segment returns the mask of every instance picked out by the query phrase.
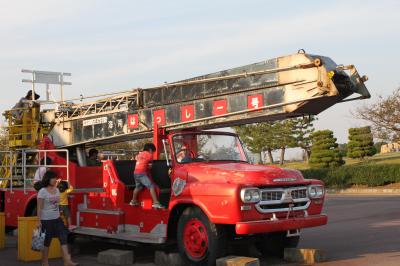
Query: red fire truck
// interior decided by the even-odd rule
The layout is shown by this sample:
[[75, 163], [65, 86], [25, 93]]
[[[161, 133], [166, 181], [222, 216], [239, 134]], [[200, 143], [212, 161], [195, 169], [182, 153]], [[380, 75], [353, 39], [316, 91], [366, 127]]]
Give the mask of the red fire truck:
[[[323, 183], [317, 179], [304, 179], [299, 171], [269, 166], [252, 164], [238, 136], [234, 133], [214, 131], [218, 128], [317, 114], [336, 103], [371, 97], [363, 83], [368, 79], [359, 75], [354, 66], [337, 65], [329, 57], [300, 53], [284, 56], [181, 81], [144, 89], [140, 88], [99, 96], [90, 102], [62, 100], [42, 102], [28, 98], [29, 104], [17, 110], [15, 108], [4, 113], [8, 122], [7, 130], [9, 150], [2, 152], [0, 210], [5, 212], [7, 226], [17, 226], [17, 217], [36, 215], [36, 193], [32, 186], [33, 173], [45, 156], [52, 159], [51, 169], [75, 188], [69, 199], [75, 235], [91, 236], [115, 240], [158, 244], [176, 243], [183, 259], [190, 265], [214, 265], [216, 258], [223, 255], [229, 242], [242, 238], [253, 239], [262, 253], [298, 245], [301, 229], [327, 224], [327, 215], [321, 214], [325, 196]], [[157, 148], [151, 175], [157, 187], [158, 196], [165, 209], [153, 209], [149, 190], [143, 190], [139, 197], [140, 206], [129, 206], [135, 184], [133, 176], [136, 161], [108, 159], [98, 166], [88, 166], [86, 152], [87, 148], [151, 137]], [[24, 71], [32, 74], [33, 93], [38, 83], [65, 85], [65, 73], [36, 71]], [[55, 104], [55, 108], [42, 108], [49, 103]], [[352, 93], [360, 95], [351, 98]]]

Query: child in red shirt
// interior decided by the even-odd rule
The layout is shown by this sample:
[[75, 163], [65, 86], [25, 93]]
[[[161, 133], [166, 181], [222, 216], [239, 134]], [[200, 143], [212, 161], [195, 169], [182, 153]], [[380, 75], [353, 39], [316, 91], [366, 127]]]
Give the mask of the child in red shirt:
[[153, 200], [152, 208], [164, 208], [160, 203], [157, 197], [155, 189], [153, 184], [149, 177], [148, 173], [151, 169], [153, 158], [153, 154], [156, 150], [155, 144], [150, 143], [146, 143], [144, 147], [143, 151], [139, 153], [136, 157], [136, 164], [134, 172], [135, 186], [136, 184], [133, 194], [133, 198], [129, 204], [133, 206], [139, 206], [140, 203], [137, 200], [138, 193], [145, 187], [149, 189]]

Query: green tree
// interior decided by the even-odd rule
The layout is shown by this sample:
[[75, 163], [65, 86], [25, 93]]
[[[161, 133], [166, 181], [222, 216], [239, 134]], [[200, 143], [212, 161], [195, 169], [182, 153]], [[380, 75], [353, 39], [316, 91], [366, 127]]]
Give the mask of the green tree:
[[309, 165], [314, 168], [324, 168], [341, 166], [345, 163], [342, 158], [342, 157], [338, 148], [337, 139], [333, 137], [333, 132], [330, 130], [323, 130], [319, 131], [315, 131], [311, 136], [312, 140], [311, 155], [309, 162]]
[[238, 126], [234, 128], [237, 133], [241, 139], [246, 145], [251, 152], [257, 153], [261, 155], [266, 152], [268, 156], [270, 163], [274, 163], [273, 154], [272, 156], [272, 151], [278, 148], [275, 135], [275, 124], [271, 122], [264, 122], [255, 124]]
[[367, 127], [351, 128], [349, 130], [349, 140], [348, 145], [347, 156], [351, 158], [357, 158], [362, 159], [365, 157], [374, 155], [377, 151], [374, 145], [373, 138], [370, 126], [365, 126]]
[[143, 149], [145, 143], [152, 142], [152, 139], [144, 138], [146, 139], [140, 139], [132, 141], [128, 141], [110, 144], [100, 146], [96, 147], [100, 152], [105, 154], [105, 156], [108, 152], [115, 153], [121, 153], [126, 154], [118, 158], [123, 159], [131, 159], [136, 155]]
[[296, 120], [292, 119], [282, 121], [278, 121], [274, 123], [274, 135], [276, 146], [281, 149], [280, 161], [280, 165], [284, 165], [285, 152], [287, 148], [290, 148], [297, 147], [297, 143], [294, 132], [295, 127], [296, 123]]
[[297, 146], [304, 150], [304, 153], [306, 161], [308, 162], [311, 152], [311, 146], [312, 142], [311, 139], [311, 135], [315, 130], [313, 123], [316, 119], [314, 116], [309, 116], [305, 117], [297, 118], [293, 119], [294, 123], [294, 136], [296, 140]]

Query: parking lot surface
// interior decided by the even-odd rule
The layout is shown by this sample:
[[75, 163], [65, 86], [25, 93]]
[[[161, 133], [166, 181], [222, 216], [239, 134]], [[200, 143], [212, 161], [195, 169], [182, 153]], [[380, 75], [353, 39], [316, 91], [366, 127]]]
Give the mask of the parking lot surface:
[[[322, 227], [307, 229], [302, 232], [300, 247], [323, 249], [329, 261], [317, 264], [323, 266], [350, 265], [373, 265], [396, 266], [400, 265], [400, 196], [345, 196], [329, 195], [326, 201], [325, 210], [329, 217], [328, 225]], [[72, 246], [74, 259], [82, 265], [88, 266], [99, 265], [96, 260], [96, 256], [99, 251], [111, 248], [119, 248], [134, 249], [136, 258], [135, 266], [153, 266], [155, 247], [146, 245], [138, 247], [123, 247], [92, 240], [80, 239]], [[17, 261], [16, 241], [15, 237], [7, 236], [6, 249], [0, 251], [0, 266], [20, 266], [41, 265], [37, 262], [27, 263]], [[293, 265], [295, 264], [285, 263], [280, 258], [261, 258], [263, 265]], [[61, 259], [51, 261], [52, 266], [63, 265]]]

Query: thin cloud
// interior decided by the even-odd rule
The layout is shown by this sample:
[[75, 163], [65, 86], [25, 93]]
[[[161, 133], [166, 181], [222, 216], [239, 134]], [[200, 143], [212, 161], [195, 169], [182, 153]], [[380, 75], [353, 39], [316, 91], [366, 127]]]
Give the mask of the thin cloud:
[[[237, 25], [233, 34], [225, 35], [221, 30], [221, 36], [205, 37], [202, 41], [194, 40], [189, 40], [185, 43], [185, 47], [180, 47], [161, 55], [158, 53], [138, 62], [124, 64], [99, 71], [89, 76], [89, 80], [110, 79], [116, 79], [133, 74], [137, 75], [166, 67], [170, 67], [179, 69], [180, 65], [216, 56], [220, 58], [229, 57], [247, 50], [277, 47], [282, 46], [296, 42], [300, 43], [313, 42], [324, 43], [339, 37], [343, 40], [343, 45], [349, 42], [368, 35], [372, 32], [379, 31], [379, 35], [384, 35], [390, 33], [399, 28], [399, 23], [394, 23], [393, 18], [397, 19], [396, 11], [388, 6], [382, 14], [377, 14], [374, 6], [368, 5], [357, 7], [357, 17], [350, 23], [349, 18], [354, 17], [354, 6], [347, 4], [321, 12], [314, 13], [309, 16], [301, 16], [290, 18], [286, 18], [267, 23], [261, 20], [250, 21], [243, 25]], [[387, 26], [383, 28], [379, 25], [375, 25], [371, 20], [378, 20]], [[161, 41], [159, 47], [164, 46]], [[205, 24], [204, 29], [210, 26]]]
[[88, 7], [89, 1], [75, 1], [77, 2], [69, 1], [55, 1], [49, 0], [33, 1], [27, 0], [29, 1], [2, 1], [0, 4], [0, 30], [12, 33], [16, 35], [24, 33], [22, 32], [12, 32], [16, 29], [21, 28], [28, 28], [34, 30], [40, 30], [40, 28], [36, 28], [37, 25], [49, 22], [53, 20], [61, 20], [70, 17], [74, 17], [79, 15], [79, 11]]

